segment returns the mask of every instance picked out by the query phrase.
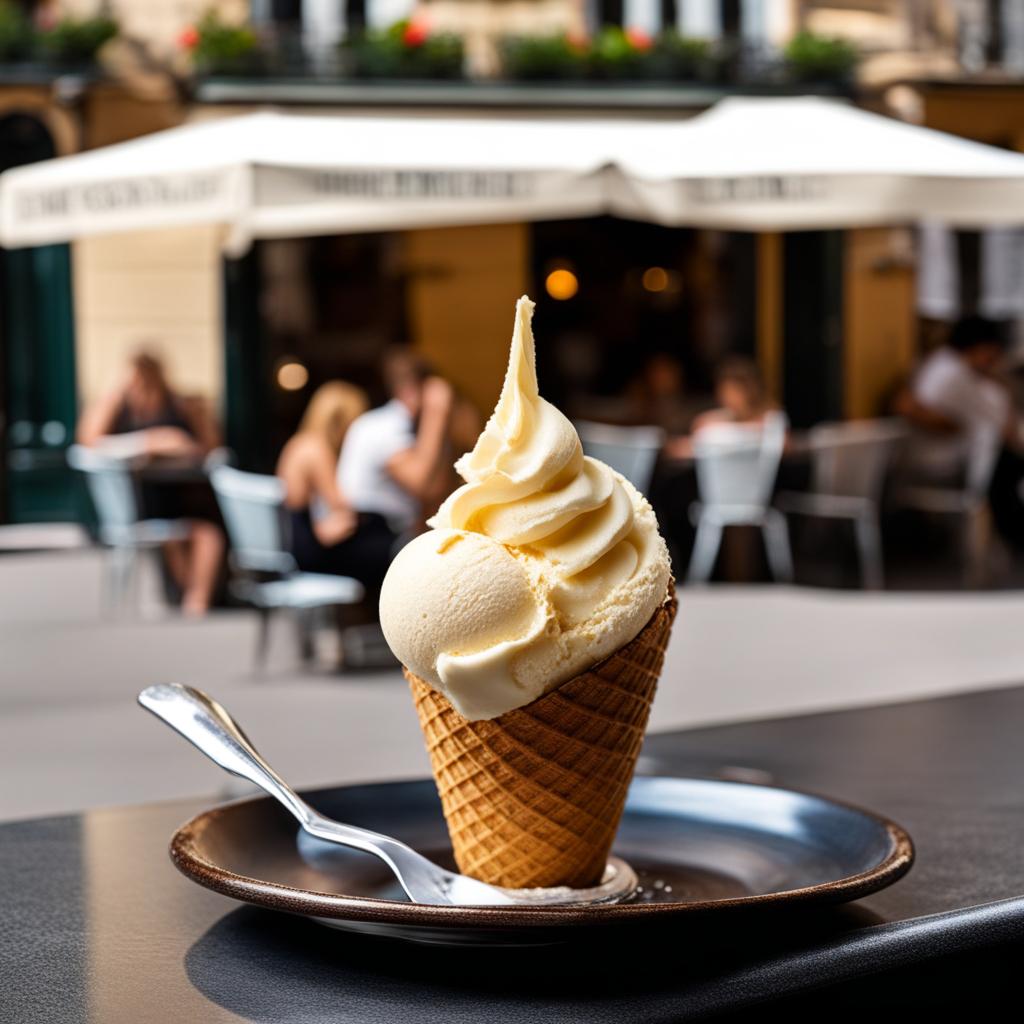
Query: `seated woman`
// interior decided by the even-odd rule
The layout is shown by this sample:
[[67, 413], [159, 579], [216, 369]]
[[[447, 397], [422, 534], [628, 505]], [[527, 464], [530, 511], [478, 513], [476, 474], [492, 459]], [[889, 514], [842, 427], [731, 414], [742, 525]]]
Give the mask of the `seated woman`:
[[324, 383], [313, 395], [297, 431], [282, 449], [275, 473], [285, 486], [285, 504], [290, 516], [292, 553], [300, 570], [355, 577], [372, 591], [380, 585], [381, 567], [388, 565], [391, 540], [390, 534], [379, 541], [387, 550], [378, 551], [361, 536], [357, 544], [355, 536], [360, 518], [338, 486], [336, 469], [342, 444], [350, 424], [368, 408], [368, 399], [361, 389], [340, 381]]
[[718, 365], [715, 372], [715, 393], [718, 407], [701, 414], [694, 419], [690, 435], [670, 438], [665, 445], [665, 454], [671, 458], [690, 458], [693, 453], [693, 437], [701, 432], [723, 424], [762, 425], [769, 413], [785, 414], [768, 396], [761, 373], [753, 360], [742, 356], [729, 356]]
[[[153, 459], [175, 457], [199, 464], [204, 456], [219, 444], [219, 432], [203, 404], [186, 399], [171, 388], [159, 358], [143, 350], [131, 357], [126, 376], [120, 384], [84, 411], [76, 430], [79, 444], [108, 450], [112, 454]], [[142, 516], [149, 518], [188, 520], [190, 529], [188, 540], [167, 541], [163, 546], [169, 571], [182, 592], [182, 611], [189, 615], [201, 615], [208, 609], [218, 580], [225, 543], [207, 486], [195, 487], [187, 483], [170, 485], [143, 481], [141, 489]]]

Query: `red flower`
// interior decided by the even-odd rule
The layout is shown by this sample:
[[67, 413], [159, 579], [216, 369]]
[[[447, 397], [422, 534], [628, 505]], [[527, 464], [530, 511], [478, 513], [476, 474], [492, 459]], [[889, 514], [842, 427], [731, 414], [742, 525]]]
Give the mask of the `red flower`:
[[625, 33], [626, 37], [633, 49], [640, 51], [648, 51], [653, 45], [653, 41], [650, 35], [638, 28], [630, 28]]
[[402, 37], [402, 41], [405, 46], [411, 48], [419, 47], [425, 43], [429, 35], [427, 27], [423, 22], [414, 21], [410, 21], [403, 31]]
[[37, 9], [34, 17], [34, 21], [37, 28], [42, 31], [48, 31], [54, 28], [59, 20], [57, 10], [53, 7], [44, 7]]
[[179, 45], [182, 49], [191, 50], [195, 48], [200, 42], [200, 34], [195, 26], [188, 26], [180, 34], [178, 40]]
[[585, 53], [589, 46], [589, 40], [585, 33], [573, 31], [567, 34], [566, 41], [570, 49], [579, 54]]

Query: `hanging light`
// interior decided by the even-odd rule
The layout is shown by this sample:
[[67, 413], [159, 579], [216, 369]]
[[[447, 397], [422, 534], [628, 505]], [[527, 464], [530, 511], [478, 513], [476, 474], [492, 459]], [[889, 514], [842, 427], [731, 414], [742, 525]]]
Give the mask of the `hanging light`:
[[669, 275], [665, 268], [658, 266], [651, 266], [646, 269], [642, 276], [642, 285], [645, 290], [652, 293], [659, 293], [665, 291], [669, 284]]
[[559, 267], [550, 271], [545, 278], [545, 288], [550, 297], [556, 300], [563, 301], [573, 298], [579, 290], [579, 281], [574, 272], [566, 267]]

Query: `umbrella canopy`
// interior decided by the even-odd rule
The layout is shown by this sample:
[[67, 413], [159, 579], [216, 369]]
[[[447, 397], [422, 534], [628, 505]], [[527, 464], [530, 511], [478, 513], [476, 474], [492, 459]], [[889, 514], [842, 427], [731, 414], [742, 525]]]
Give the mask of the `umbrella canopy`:
[[7, 246], [39, 244], [116, 231], [205, 223], [226, 225], [229, 251], [243, 251], [254, 238], [570, 217], [607, 213], [659, 222], [752, 230], [806, 229], [941, 220], [965, 226], [1024, 221], [1024, 157], [817, 98], [736, 99], [684, 122], [498, 118], [317, 116], [265, 113], [194, 123], [110, 147], [10, 170], [0, 178], [0, 240]]
[[966, 227], [1024, 222], [1024, 154], [1003, 150], [877, 115], [842, 103], [814, 97], [727, 99], [693, 120], [649, 131], [616, 158], [638, 215], [664, 223], [698, 225], [745, 230], [790, 230], [880, 225], [933, 220]]
[[94, 234], [192, 224], [223, 223], [230, 229], [228, 247], [238, 251], [257, 238], [583, 216], [608, 210], [607, 173], [616, 126], [572, 121], [324, 116], [258, 113], [189, 124], [120, 144], [11, 170], [0, 179], [0, 240], [7, 246], [49, 243]]

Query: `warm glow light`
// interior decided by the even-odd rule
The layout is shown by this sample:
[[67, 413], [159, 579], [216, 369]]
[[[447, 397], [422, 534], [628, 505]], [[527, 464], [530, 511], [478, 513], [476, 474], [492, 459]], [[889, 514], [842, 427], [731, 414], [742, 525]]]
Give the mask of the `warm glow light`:
[[577, 294], [579, 287], [578, 279], [572, 271], [563, 268], [550, 271], [545, 280], [545, 287], [548, 294], [553, 298], [560, 301], [570, 299]]
[[300, 390], [307, 384], [309, 377], [308, 369], [301, 363], [294, 361], [289, 361], [281, 364], [277, 369], [276, 380], [279, 387], [286, 391], [295, 391]]
[[642, 276], [642, 284], [644, 289], [649, 292], [656, 293], [664, 291], [668, 287], [669, 281], [669, 276], [667, 271], [663, 267], [657, 266], [653, 266], [646, 269]]

